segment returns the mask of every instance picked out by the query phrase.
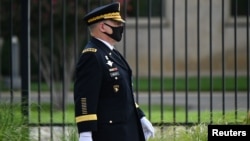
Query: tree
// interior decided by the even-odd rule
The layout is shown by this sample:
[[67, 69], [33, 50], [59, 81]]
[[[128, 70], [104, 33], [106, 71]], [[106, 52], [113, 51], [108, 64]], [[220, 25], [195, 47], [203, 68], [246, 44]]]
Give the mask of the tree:
[[[79, 55], [78, 45], [81, 46], [85, 39], [87, 30], [82, 21], [82, 18], [85, 13], [85, 7], [88, 5], [84, 3], [86, 1], [68, 0], [54, 0], [50, 1], [46, 0], [30, 0], [30, 12], [31, 50], [31, 57], [34, 59], [31, 64], [32, 72], [31, 76], [32, 80], [38, 82], [38, 70], [41, 75], [41, 81], [46, 82], [50, 88], [52, 83], [59, 84], [65, 81], [63, 89], [61, 84], [51, 88], [53, 92], [55, 101], [53, 102], [57, 108], [62, 108], [63, 104], [62, 96], [63, 97], [64, 95], [67, 100], [67, 95], [69, 91], [69, 87], [72, 81], [73, 75], [76, 56]], [[0, 26], [1, 36], [5, 41], [9, 40], [11, 35], [17, 35], [20, 40], [21, 34], [21, 0], [13, 0], [12, 3], [8, 0], [1, 0], [0, 5], [1, 16], [0, 17]], [[66, 94], [62, 95], [62, 89], [66, 92]], [[37, 65], [40, 64], [40, 67]]]
[[[87, 29], [82, 19], [86, 12], [100, 5], [111, 2], [111, 0], [72, 0], [30, 0], [30, 23], [31, 45], [30, 49], [32, 58], [31, 63], [31, 75], [32, 81], [39, 82], [45, 82], [53, 93], [54, 101], [55, 106], [60, 109], [64, 106], [63, 97], [66, 99], [69, 92], [69, 87], [72, 82], [74, 75], [74, 66], [81, 50], [88, 36]], [[11, 34], [16, 35], [21, 38], [21, 0], [0, 0], [0, 35], [5, 41], [10, 39]], [[64, 91], [66, 95], [62, 95]]]

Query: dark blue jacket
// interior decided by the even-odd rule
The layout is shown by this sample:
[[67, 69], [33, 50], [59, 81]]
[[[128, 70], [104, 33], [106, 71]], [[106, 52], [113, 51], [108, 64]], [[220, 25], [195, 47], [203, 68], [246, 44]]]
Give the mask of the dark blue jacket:
[[79, 133], [86, 131], [92, 131], [93, 141], [145, 141], [140, 121], [140, 118], [145, 115], [139, 108], [139, 106], [135, 103], [132, 85], [132, 73], [131, 69], [124, 58], [120, 55], [115, 54], [114, 51], [110, 50], [104, 43], [94, 38], [92, 38], [85, 47], [78, 61], [76, 68], [74, 90], [75, 112], [76, 121]]

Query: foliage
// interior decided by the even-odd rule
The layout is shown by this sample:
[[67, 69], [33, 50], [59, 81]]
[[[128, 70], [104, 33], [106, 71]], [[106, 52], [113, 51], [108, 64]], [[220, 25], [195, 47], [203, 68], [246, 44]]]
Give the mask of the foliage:
[[18, 118], [13, 118], [16, 116], [14, 112], [13, 114], [13, 110], [15, 111], [17, 110], [16, 107], [10, 105], [4, 104], [0, 104], [0, 141], [27, 141], [29, 137], [28, 136], [28, 126], [25, 124], [24, 119]]
[[195, 125], [190, 127], [182, 126], [173, 126], [158, 128], [156, 128], [157, 130], [156, 134], [154, 138], [150, 138], [149, 141], [165, 141], [166, 139], [169, 141], [207, 141], [207, 125], [200, 123], [202, 124]]
[[[69, 84], [72, 80], [74, 71], [74, 67], [77, 57], [80, 53], [80, 48], [77, 46], [82, 46], [88, 36], [86, 27], [82, 19], [88, 9], [88, 5], [94, 6], [98, 4], [97, 0], [93, 0], [90, 2], [75, 0], [53, 0], [49, 1], [39, 0], [31, 0], [30, 3], [30, 39], [31, 75], [31, 79], [35, 81], [44, 82], [49, 86], [56, 82], [57, 83], [61, 82], [62, 85], [58, 87], [50, 87], [50, 91], [53, 91], [53, 96], [58, 97], [54, 103], [56, 108], [63, 107], [63, 103], [61, 93], [66, 92], [65, 95], [67, 97], [69, 88]], [[11, 36], [16, 35], [20, 41], [23, 39], [22, 30], [23, 24], [26, 24], [22, 17], [23, 7], [24, 1], [16, 0], [8, 1], [10, 0], [0, 0], [0, 24], [1, 22], [0, 31], [1, 31], [0, 35], [4, 40], [3, 55], [4, 53], [5, 58], [1, 56], [1, 60], [9, 60], [8, 52], [11, 48], [10, 39]], [[10, 64], [4, 63], [5, 67], [3, 68], [9, 68]], [[21, 48], [22, 50], [22, 43]]]
[[[201, 116], [201, 122], [193, 125], [189, 125], [185, 126], [176, 124], [174, 125], [155, 125], [156, 133], [154, 138], [150, 138], [149, 141], [185, 141], [207, 141], [207, 121], [204, 122], [204, 119], [209, 117], [208, 113], [202, 113], [205, 111], [202, 111]], [[20, 109], [20, 105], [10, 105], [0, 104], [0, 141], [28, 141], [27, 136], [21, 132], [24, 129], [28, 129], [21, 118]], [[71, 128], [65, 128], [65, 134], [61, 134], [61, 130], [53, 130], [53, 136], [58, 139], [59, 138], [63, 141], [77, 141], [77, 131], [73, 116], [73, 105], [67, 105], [67, 113], [65, 114], [68, 118], [67, 121], [71, 122]], [[235, 121], [235, 116], [233, 111], [228, 111], [225, 116], [228, 117], [224, 120], [221, 120], [221, 111], [219, 111], [214, 113], [213, 120], [214, 120], [213, 124], [233, 124], [232, 120]], [[51, 121], [50, 116], [50, 104], [40, 104], [41, 115], [43, 120], [42, 123], [48, 123]], [[39, 122], [35, 120], [38, 119], [37, 110], [37, 104], [32, 104], [31, 107], [30, 119], [32, 124], [36, 124]], [[154, 123], [160, 121], [160, 110], [159, 105], [154, 105], [153, 108], [152, 115], [154, 115], [151, 120]], [[42, 131], [41, 138], [50, 138], [50, 127], [41, 127], [37, 126], [34, 128], [40, 128]], [[185, 121], [181, 118], [185, 117], [183, 108], [180, 107], [176, 109], [177, 114], [176, 118], [176, 122]], [[62, 123], [62, 114], [58, 111], [54, 111], [53, 120], [56, 123]], [[244, 115], [250, 116], [244, 110], [238, 114], [243, 116], [238, 119], [242, 121], [234, 124], [244, 124], [246, 116]], [[170, 117], [173, 112], [171, 107], [167, 106], [163, 108], [169, 113], [163, 113], [169, 117]], [[30, 138], [36, 140], [38, 134], [30, 131]], [[148, 115], [147, 110], [147, 104], [140, 107], [147, 112], [144, 114]], [[191, 117], [195, 117], [197, 113], [195, 112], [190, 112], [189, 115]], [[170, 123], [174, 120], [169, 119]], [[8, 136], [13, 134], [17, 136]], [[30, 129], [34, 129], [33, 125]], [[23, 140], [20, 139], [23, 138]]]
[[[161, 14], [161, 9], [162, 11], [161, 6], [166, 1], [158, 0], [151, 1], [141, 0], [137, 1], [133, 0], [127, 0], [128, 4], [127, 16], [132, 17], [142, 17], [147, 18], [149, 16], [155, 17], [159, 17]], [[138, 6], [138, 10], [136, 10], [137, 8]], [[164, 13], [163, 11], [162, 13]]]
[[[214, 76], [210, 78], [209, 76], [202, 76], [198, 78], [194, 76], [185, 78], [185, 76], [182, 76], [178, 77], [174, 77], [176, 78], [169, 77], [163, 78], [161, 82], [161, 79], [156, 77], [152, 78], [140, 78], [134, 82], [134, 88], [138, 88], [140, 92], [141, 91], [147, 91], [150, 89], [153, 91], [160, 91], [162, 86], [163, 91], [174, 91], [172, 90], [181, 91], [198, 91], [196, 90], [205, 91], [224, 91], [222, 90], [229, 91], [235, 91], [233, 90], [242, 91], [247, 91], [248, 87], [247, 84], [248, 78], [244, 76], [237, 76], [237, 78], [233, 76], [226, 76], [224, 79], [220, 76]], [[136, 85], [138, 82], [138, 86]], [[148, 86], [150, 85], [151, 87]]]
[[[57, 96], [56, 107], [62, 107], [62, 98], [59, 94], [64, 93], [61, 91], [66, 91], [66, 96], [69, 89], [68, 85], [72, 80], [74, 76], [74, 67], [81, 50], [89, 35], [86, 25], [83, 21], [83, 16], [92, 9], [98, 6], [112, 1], [110, 0], [93, 0], [89, 1], [77, 0], [29, 0], [30, 10], [30, 40], [31, 64], [31, 79], [35, 81], [44, 82], [49, 86], [51, 86], [54, 82], [61, 83], [65, 86], [55, 87], [50, 87], [50, 90]], [[11, 36], [17, 36], [20, 41], [23, 39], [22, 30], [27, 24], [24, 17], [22, 4], [25, 4], [25, 1], [15, 0], [10, 1], [8, 0], [0, 0], [0, 35], [4, 40], [3, 56], [1, 56], [1, 60], [9, 60], [9, 58], [11, 47]], [[9, 69], [10, 62], [4, 62], [3, 69]], [[12, 71], [3, 71], [8, 75]], [[21, 48], [22, 50], [22, 43]]]

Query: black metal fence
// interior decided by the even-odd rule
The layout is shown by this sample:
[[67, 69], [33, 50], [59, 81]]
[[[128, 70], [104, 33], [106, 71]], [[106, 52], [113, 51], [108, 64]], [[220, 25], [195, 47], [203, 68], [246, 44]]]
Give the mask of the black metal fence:
[[[242, 122], [249, 111], [250, 93], [250, 62], [249, 39], [249, 10], [250, 4], [248, 0], [238, 0], [222, 1], [212, 0], [207, 1], [145, 0], [121, 0], [121, 7], [126, 23], [124, 38], [118, 47], [131, 65], [134, 72], [135, 95], [138, 103], [142, 105], [148, 117], [155, 126], [188, 125], [203, 123], [213, 123], [220, 119], [226, 123], [228, 119], [226, 117], [228, 113], [233, 113], [233, 119], [229, 122]], [[33, 129], [32, 133], [40, 140], [44, 139], [43, 130], [48, 130], [48, 140], [57, 140], [54, 132], [61, 129], [64, 136], [68, 131], [67, 127], [74, 124], [74, 114], [72, 110], [72, 83], [74, 79], [74, 66], [84, 44], [89, 37], [87, 28], [82, 21], [83, 15], [92, 8], [112, 1], [104, 0], [87, 0], [83, 1], [73, 0], [53, 0], [49, 1], [35, 0], [1, 0], [0, 5], [0, 52], [1, 56], [0, 65], [0, 95], [1, 103], [6, 102], [12, 104], [21, 103], [21, 115], [27, 119], [26, 123]]]

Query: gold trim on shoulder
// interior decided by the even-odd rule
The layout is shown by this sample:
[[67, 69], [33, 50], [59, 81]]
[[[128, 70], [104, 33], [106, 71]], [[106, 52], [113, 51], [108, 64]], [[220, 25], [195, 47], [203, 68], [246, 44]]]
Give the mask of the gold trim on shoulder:
[[83, 50], [82, 53], [91, 52], [97, 52], [97, 49], [95, 48], [87, 48]]
[[95, 114], [89, 114], [91, 115], [87, 115], [79, 116], [75, 118], [77, 123], [87, 121], [97, 120], [97, 115]]

